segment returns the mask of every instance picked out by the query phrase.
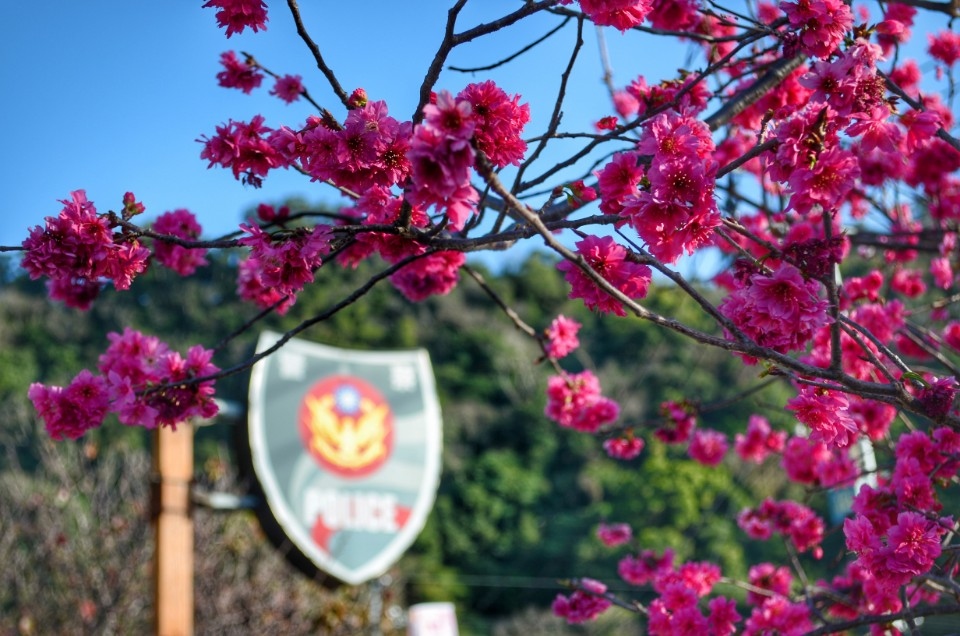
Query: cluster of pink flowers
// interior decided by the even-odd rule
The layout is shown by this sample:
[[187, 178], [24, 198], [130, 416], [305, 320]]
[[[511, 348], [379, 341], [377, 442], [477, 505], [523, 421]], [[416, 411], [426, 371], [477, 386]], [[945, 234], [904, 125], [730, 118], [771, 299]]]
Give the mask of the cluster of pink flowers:
[[289, 104], [299, 99], [304, 92], [304, 88], [301, 76], [287, 74], [276, 78], [274, 86], [270, 91], [270, 94], [274, 95]]
[[611, 160], [600, 170], [596, 173], [601, 202], [599, 206], [600, 210], [607, 214], [619, 214], [623, 212], [625, 202], [639, 193], [639, 187], [644, 178], [645, 170], [640, 160], [639, 154], [635, 152], [624, 152], [615, 154]]
[[232, 50], [221, 54], [220, 64], [225, 68], [217, 74], [218, 83], [222, 87], [239, 89], [244, 93], [248, 94], [261, 85], [264, 75], [257, 66], [240, 60]]
[[[651, 278], [650, 267], [629, 260], [627, 250], [609, 237], [588, 236], [576, 243], [578, 253], [593, 270], [615, 288], [631, 299], [639, 299], [646, 296]], [[581, 298], [588, 308], [605, 313], [612, 313], [619, 316], [625, 316], [626, 312], [621, 302], [602, 289], [574, 263], [564, 260], [557, 264], [557, 268], [565, 273], [565, 278], [571, 286], [569, 298]]]
[[704, 562], [688, 562], [674, 568], [674, 552], [668, 548], [661, 554], [648, 550], [642, 550], [636, 556], [631, 554], [621, 559], [618, 565], [618, 572], [621, 578], [629, 584], [638, 586], [651, 584], [659, 596], [649, 603], [648, 628], [651, 634], [667, 635], [693, 633], [727, 635], [735, 633], [735, 624], [742, 619], [737, 612], [735, 601], [721, 597], [713, 598], [708, 604], [708, 615], [704, 615], [699, 606], [700, 599], [708, 595], [722, 576], [720, 568], [715, 564]]
[[797, 483], [826, 487], [845, 486], [851, 485], [859, 475], [859, 470], [846, 448], [828, 447], [825, 443], [808, 438], [796, 436], [787, 441], [781, 460], [781, 465], [789, 479]]
[[938, 60], [948, 67], [952, 67], [960, 57], [960, 35], [950, 30], [944, 30], [934, 34], [928, 34], [928, 51], [933, 58]]
[[[206, 256], [206, 249], [182, 246], [175, 243], [157, 239], [154, 243], [153, 254], [157, 261], [176, 272], [182, 276], [188, 276], [194, 273], [197, 268], [207, 264]], [[161, 214], [152, 225], [153, 232], [191, 241], [201, 238], [202, 228], [192, 213], [185, 209], [179, 209], [174, 211]]]
[[853, 16], [849, 6], [839, 0], [797, 0], [796, 2], [782, 1], [779, 6], [787, 16], [790, 26], [797, 30], [800, 50], [807, 54], [821, 58], [828, 58], [842, 42], [845, 35], [853, 25]]
[[[597, 26], [613, 26], [621, 31], [625, 31], [641, 24], [650, 12], [653, 4], [650, 0], [578, 0], [582, 10]], [[570, 4], [573, 0], [561, 0], [561, 4]]]
[[796, 502], [787, 500], [778, 502], [771, 499], [765, 499], [758, 507], [745, 509], [737, 517], [738, 526], [753, 539], [767, 540], [776, 532], [788, 537], [800, 553], [812, 549], [815, 557], [819, 558], [823, 554], [820, 545], [824, 536], [824, 521], [808, 507]]
[[547, 343], [545, 348], [547, 356], [557, 359], [563, 358], [578, 348], [580, 344], [577, 334], [582, 325], [574, 320], [561, 315], [554, 319], [546, 331]]
[[697, 429], [693, 434], [688, 447], [689, 456], [699, 463], [708, 466], [718, 466], [723, 460], [729, 447], [726, 435], [718, 431], [710, 429]]
[[315, 270], [321, 266], [323, 257], [328, 251], [332, 234], [329, 226], [317, 225], [313, 229], [301, 228], [272, 235], [264, 231], [255, 224], [242, 224], [241, 228], [248, 235], [240, 239], [240, 244], [250, 247], [251, 251], [240, 271], [241, 280], [238, 286], [242, 297], [266, 308], [284, 296], [292, 298], [307, 284], [313, 281]]
[[658, 555], [655, 551], [647, 549], [641, 551], [635, 556], [631, 554], [621, 559], [618, 564], [618, 574], [623, 580], [632, 585], [639, 586], [649, 583], [673, 570], [673, 563], [675, 555], [673, 550], [666, 548], [663, 553]]
[[612, 603], [603, 596], [607, 591], [607, 587], [602, 583], [593, 579], [583, 578], [578, 581], [578, 588], [570, 596], [557, 595], [552, 605], [552, 610], [554, 614], [565, 619], [571, 624], [581, 623], [591, 621], [608, 609]]
[[615, 547], [631, 542], [633, 535], [632, 530], [629, 524], [623, 523], [602, 523], [598, 526], [596, 534], [599, 540], [607, 547]]
[[619, 405], [614, 401], [601, 395], [599, 380], [591, 371], [587, 370], [576, 374], [565, 373], [561, 375], [551, 377], [548, 381], [545, 415], [562, 426], [584, 432], [593, 433], [603, 426], [616, 420], [619, 415]]
[[749, 417], [746, 432], [736, 434], [734, 440], [734, 450], [745, 461], [751, 461], [758, 464], [763, 462], [770, 453], [777, 453], [783, 450], [787, 435], [786, 431], [773, 431], [767, 419], [762, 416], [754, 414]]
[[[371, 231], [366, 231], [356, 235], [354, 243], [339, 256], [339, 262], [346, 265], [355, 266], [372, 253], [376, 253], [388, 263], [397, 263], [406, 258], [426, 253], [427, 246], [394, 233]], [[393, 225], [399, 222], [404, 209], [404, 200], [383, 186], [372, 184], [356, 201], [354, 207], [341, 209], [341, 215], [357, 218], [361, 225]], [[421, 207], [408, 205], [409, 211], [408, 218], [409, 226], [413, 228], [425, 228], [429, 223], [429, 218]]]
[[111, 279], [116, 290], [127, 290], [135, 277], [146, 270], [150, 253], [135, 237], [113, 232], [114, 225], [107, 216], [98, 214], [93, 202], [87, 200], [85, 190], [72, 191], [70, 200], [61, 200], [64, 206], [58, 217], [46, 217], [44, 226], [35, 226], [22, 245], [25, 251], [21, 263], [32, 279], [48, 278], [47, 286], [51, 297], [62, 301], [69, 306], [80, 309], [88, 309], [99, 293], [102, 279]]
[[450, 292], [456, 285], [459, 279], [459, 270], [465, 262], [465, 253], [456, 251], [438, 251], [413, 261], [391, 276], [390, 281], [405, 297], [414, 302], [418, 302], [435, 295], [444, 295]]
[[127, 328], [122, 334], [109, 333], [110, 345], [99, 361], [100, 376], [83, 369], [66, 388], [33, 383], [28, 394], [53, 439], [77, 439], [89, 430], [101, 425], [108, 412], [116, 412], [121, 423], [152, 428], [162, 425], [174, 427], [178, 424], [193, 417], [209, 418], [217, 413], [218, 408], [213, 399], [214, 380], [197, 380], [214, 374], [220, 370], [211, 363], [213, 352], [198, 346], [190, 347], [186, 359], [158, 339]]
[[409, 201], [425, 208], [433, 206], [446, 212], [451, 230], [460, 230], [473, 212], [479, 197], [470, 180], [476, 153], [471, 143], [477, 125], [472, 115], [472, 108], [469, 102], [456, 100], [448, 92], [441, 92], [436, 98], [436, 103], [424, 106], [425, 122], [415, 128], [407, 155], [411, 164], [411, 185], [406, 194]]
[[791, 195], [790, 208], [802, 214], [836, 210], [853, 187], [860, 174], [859, 164], [852, 152], [841, 147], [838, 141], [838, 115], [831, 106], [815, 103], [794, 113], [779, 125], [776, 132], [778, 147], [774, 158], [769, 167], [769, 173], [772, 178], [788, 185], [788, 191]]
[[887, 590], [896, 589], [905, 584], [915, 576], [928, 572], [942, 552], [940, 538], [954, 525], [950, 517], [935, 522], [916, 512], [900, 512], [894, 523], [880, 530], [866, 517], [861, 515], [845, 520], [844, 527], [847, 548], [855, 552], [860, 562], [872, 573], [879, 585]]
[[411, 182], [407, 192], [408, 201], [426, 208], [433, 206], [445, 212], [451, 230], [460, 230], [473, 212], [479, 197], [469, 180], [475, 160], [474, 144], [497, 168], [511, 164], [519, 165], [527, 146], [519, 136], [529, 119], [529, 106], [519, 104], [519, 96], [510, 97], [491, 81], [469, 85], [455, 97], [444, 91], [435, 96], [435, 102], [424, 106], [425, 121], [415, 128], [407, 155], [411, 164]]
[[772, 596], [789, 597], [793, 578], [790, 569], [785, 566], [778, 567], [770, 563], [761, 563], [751, 567], [748, 572], [748, 583], [754, 587], [767, 593], [762, 593], [758, 591], [749, 590], [747, 594], [747, 602], [752, 605], [761, 605]]
[[627, 461], [634, 459], [639, 456], [645, 446], [643, 438], [634, 436], [632, 433], [628, 432], [625, 436], [610, 438], [603, 442], [603, 447], [608, 456], [612, 458]]
[[226, 124], [216, 127], [216, 134], [211, 138], [201, 137], [199, 141], [205, 145], [199, 157], [208, 161], [208, 168], [218, 165], [231, 170], [235, 178], [258, 188], [270, 170], [280, 167], [285, 167], [290, 164], [271, 143], [269, 139], [272, 129], [264, 125], [265, 119], [260, 115], [256, 115], [248, 122], [229, 120]]
[[266, 22], [268, 21], [266, 4], [261, 0], [208, 0], [202, 7], [207, 8], [217, 8], [216, 18], [219, 26], [226, 29], [226, 37], [230, 37], [235, 33], [241, 33], [244, 29], [249, 27], [255, 32], [266, 29]]
[[103, 377], [93, 375], [89, 370], [82, 370], [67, 387], [48, 386], [37, 383], [31, 384], [28, 395], [44, 422], [47, 432], [52, 439], [77, 439], [87, 431], [100, 425], [103, 421], [110, 407], [109, 393], [106, 382]]
[[849, 402], [845, 394], [838, 391], [805, 385], [800, 388], [798, 395], [787, 402], [786, 407], [794, 412], [799, 422], [807, 426], [811, 432], [811, 440], [822, 441], [829, 446], [846, 447], [856, 440], [859, 434], [858, 426], [849, 413]]
[[782, 264], [771, 274], [757, 273], [749, 276], [743, 284], [723, 300], [719, 307], [720, 311], [757, 344], [784, 353], [803, 349], [818, 329], [830, 322], [827, 312], [828, 302], [819, 296], [820, 284], [813, 280], [806, 280], [798, 269], [788, 264]]
[[509, 165], [520, 165], [527, 149], [526, 143], [521, 136], [523, 130], [530, 119], [529, 104], [519, 104], [519, 95], [510, 96], [490, 80], [467, 85], [456, 97], [457, 102], [465, 102], [470, 105], [471, 117], [475, 123], [474, 138], [477, 147], [498, 169]]
[[691, 115], [668, 111], [655, 117], [645, 125], [643, 134], [637, 146], [637, 153], [653, 157], [645, 177], [650, 186], [623, 200], [621, 213], [644, 241], [652, 255], [668, 263], [676, 262], [684, 252], [691, 254], [704, 245], [712, 244], [712, 230], [720, 224], [721, 220], [713, 195], [717, 164], [712, 158], [715, 147], [708, 127]]
[[674, 568], [674, 551], [668, 548], [660, 554], [646, 548], [635, 555], [629, 553], [619, 561], [618, 572], [621, 578], [629, 584], [639, 586], [651, 584], [658, 595], [649, 605], [649, 618], [648, 629], [651, 634], [670, 635], [680, 633], [697, 633], [727, 635], [734, 633], [734, 626], [741, 618], [736, 611], [736, 602], [719, 596], [708, 603], [709, 614], [705, 617], [699, 608], [699, 600], [711, 593], [714, 586], [723, 577], [720, 568], [715, 564], [704, 562], [688, 562]]
[[810, 631], [813, 627], [810, 608], [803, 602], [794, 603], [782, 596], [772, 596], [759, 606], [754, 608], [744, 625], [743, 636], [764, 636], [770, 634], [777, 634], [785, 636], [800, 636]]
[[659, 412], [665, 421], [654, 431], [654, 435], [663, 442], [669, 444], [680, 444], [689, 440], [696, 425], [696, 411], [690, 403], [683, 401], [666, 401], [660, 404]]
[[311, 117], [300, 132], [282, 126], [269, 140], [289, 163], [297, 162], [315, 180], [328, 181], [359, 194], [374, 186], [390, 187], [402, 182], [410, 173], [411, 165], [407, 155], [411, 142], [412, 126], [411, 122], [401, 122], [390, 116], [386, 102], [358, 100], [355, 107], [349, 111], [342, 125], [332, 119]]
[[722, 597], [713, 598], [708, 604], [709, 615], [705, 617], [699, 607], [699, 598], [691, 589], [681, 584], [675, 584], [666, 589], [659, 597], [651, 602], [649, 608], [648, 629], [651, 636], [672, 636], [676, 634], [705, 634], [709, 636], [728, 636], [735, 633], [737, 624], [742, 617], [737, 613], [735, 601]]

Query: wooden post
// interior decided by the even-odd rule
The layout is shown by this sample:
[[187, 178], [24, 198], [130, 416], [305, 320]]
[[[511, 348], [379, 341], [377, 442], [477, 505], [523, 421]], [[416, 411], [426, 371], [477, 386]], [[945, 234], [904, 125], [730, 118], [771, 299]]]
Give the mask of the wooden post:
[[161, 427], [154, 431], [153, 467], [154, 471], [153, 515], [155, 535], [154, 576], [155, 632], [158, 636], [192, 636], [194, 628], [194, 590], [193, 581], [194, 559], [194, 532], [191, 507], [191, 487], [193, 476], [193, 426], [189, 423], [181, 423], [174, 431], [167, 427]]

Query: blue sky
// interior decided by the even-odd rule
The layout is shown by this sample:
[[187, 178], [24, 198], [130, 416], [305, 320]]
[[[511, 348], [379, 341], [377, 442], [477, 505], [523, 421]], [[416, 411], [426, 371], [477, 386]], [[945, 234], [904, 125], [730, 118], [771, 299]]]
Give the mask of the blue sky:
[[[267, 31], [226, 38], [216, 24], [214, 10], [200, 8], [201, 2], [139, 2], [100, 0], [88, 2], [11, 3], [5, 11], [6, 33], [0, 41], [0, 79], [8, 95], [0, 107], [7, 128], [8, 158], [0, 175], [4, 191], [0, 245], [19, 245], [32, 227], [60, 210], [57, 200], [83, 188], [101, 211], [119, 208], [123, 192], [132, 191], [147, 207], [147, 217], [182, 207], [195, 212], [209, 238], [234, 230], [245, 214], [260, 202], [278, 203], [293, 195], [311, 202], [335, 204], [342, 200], [329, 187], [312, 183], [297, 173], [273, 172], [259, 190], [238, 183], [227, 170], [207, 169], [196, 140], [230, 118], [246, 120], [260, 112], [271, 126], [300, 124], [312, 111], [307, 103], [286, 104], [268, 94], [269, 80], [251, 96], [216, 86], [220, 54], [225, 50], [247, 51], [275, 72], [300, 74], [316, 99], [341, 118], [344, 114], [297, 35], [284, 3], [272, 3]], [[424, 3], [414, 12], [404, 3], [365, 3], [371, 15], [359, 21], [346, 2], [302, 2], [305, 22], [347, 91], [362, 85], [372, 99], [385, 99], [394, 117], [407, 120], [413, 113], [420, 81], [440, 39], [448, 2]], [[520, 93], [531, 105], [533, 120], [525, 132], [533, 134], [543, 129], [574, 32], [570, 28], [519, 61], [495, 72], [472, 75], [445, 72], [438, 86], [457, 92], [468, 82], [494, 79], [509, 93]], [[641, 72], [653, 81], [672, 76], [687, 62], [687, 48], [657, 39], [642, 40], [607, 29], [606, 34], [617, 84], [623, 86]], [[609, 110], [594, 32], [588, 28], [580, 66], [572, 81], [563, 128], [582, 130]], [[455, 51], [449, 62], [466, 66], [490, 63], [541, 35], [557, 22], [553, 16], [538, 16], [508, 31]], [[472, 0], [463, 13], [460, 23], [469, 27], [519, 6], [514, 0]], [[928, 24], [946, 25], [944, 17]]]
[[[269, 79], [252, 96], [217, 86], [220, 53], [227, 50], [247, 51], [275, 72], [300, 74], [316, 99], [342, 119], [344, 114], [296, 33], [284, 3], [271, 7], [268, 30], [225, 38], [210, 9], [200, 9], [200, 2], [143, 3], [99, 0], [94, 2], [56, 4], [14, 3], [7, 10], [8, 35], [0, 41], [0, 77], [9, 97], [0, 105], [12, 149], [2, 173], [5, 193], [0, 245], [19, 245], [31, 227], [61, 209], [57, 200], [82, 187], [101, 210], [118, 209], [124, 191], [133, 191], [152, 215], [182, 207], [194, 211], [210, 236], [234, 230], [245, 212], [261, 201], [278, 202], [292, 195], [314, 202], [336, 203], [341, 199], [328, 187], [312, 183], [296, 173], [272, 172], [260, 190], [238, 184], [227, 170], [206, 168], [196, 139], [230, 118], [247, 120], [257, 112], [266, 115], [268, 125], [300, 125], [312, 111], [306, 102], [287, 105], [268, 93]], [[393, 116], [409, 120], [415, 106], [420, 82], [441, 36], [446, 3], [429, 3], [413, 13], [406, 4], [382, 3], [377, 18], [359, 23], [344, 3], [323, 3], [323, 11], [303, 1], [305, 22], [347, 91], [362, 85], [372, 99], [385, 99]], [[527, 131], [536, 131], [549, 115], [552, 99], [562, 66], [557, 60], [569, 47], [575, 33], [568, 29], [553, 46], [543, 48], [519, 64], [493, 74], [445, 73], [440, 86], [457, 92], [467, 83], [493, 77], [506, 91], [531, 96], [534, 119]], [[583, 54], [587, 57], [564, 121], [580, 128], [603, 114], [608, 102], [602, 85], [594, 34], [589, 32]], [[456, 51], [450, 62], [467, 65], [488, 63], [546, 32], [557, 19], [532, 19], [529, 25]], [[519, 5], [513, 0], [472, 2], [486, 12], [465, 10], [463, 23], [470, 26]], [[616, 31], [610, 39], [622, 40]]]

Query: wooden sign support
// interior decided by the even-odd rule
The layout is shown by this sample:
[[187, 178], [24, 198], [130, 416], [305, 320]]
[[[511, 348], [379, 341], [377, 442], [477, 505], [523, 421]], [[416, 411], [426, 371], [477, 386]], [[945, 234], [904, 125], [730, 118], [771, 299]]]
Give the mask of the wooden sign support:
[[194, 629], [194, 531], [191, 506], [191, 488], [193, 477], [193, 426], [189, 423], [181, 423], [175, 431], [167, 427], [161, 427], [154, 431], [153, 468], [153, 522], [155, 534], [154, 578], [155, 633], [159, 636], [192, 636]]

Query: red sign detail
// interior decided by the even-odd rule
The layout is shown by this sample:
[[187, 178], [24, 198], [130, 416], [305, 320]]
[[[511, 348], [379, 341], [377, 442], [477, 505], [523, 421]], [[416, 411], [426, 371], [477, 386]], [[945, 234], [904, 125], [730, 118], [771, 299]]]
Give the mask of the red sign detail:
[[321, 380], [312, 386], [301, 402], [298, 419], [299, 429], [304, 446], [323, 468], [344, 478], [358, 478], [374, 473], [392, 454], [394, 437], [393, 414], [388, 403], [375, 387], [354, 376], [334, 375]]
[[410, 517], [412, 512], [411, 508], [403, 506], [396, 506], [395, 522], [398, 529], [403, 528], [406, 524]]
[[323, 515], [318, 515], [311, 532], [311, 536], [315, 544], [329, 554], [329, 542], [336, 531], [330, 529], [324, 524]]

